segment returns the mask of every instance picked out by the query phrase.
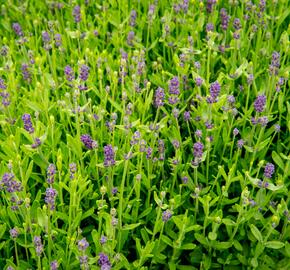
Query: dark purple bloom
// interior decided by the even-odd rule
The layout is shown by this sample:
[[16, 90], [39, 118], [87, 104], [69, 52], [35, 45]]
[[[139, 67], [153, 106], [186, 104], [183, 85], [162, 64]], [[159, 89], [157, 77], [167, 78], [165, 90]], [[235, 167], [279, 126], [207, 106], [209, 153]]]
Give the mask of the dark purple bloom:
[[277, 133], [281, 131], [281, 128], [279, 124], [275, 124], [274, 127], [276, 133], [277, 131]]
[[5, 189], [6, 187], [6, 191], [10, 193], [18, 192], [22, 190], [22, 186], [21, 183], [15, 180], [15, 177], [13, 173], [4, 173], [3, 177], [2, 175], [2, 180], [0, 182], [0, 189], [1, 191], [3, 185]]
[[53, 188], [47, 188], [46, 191], [45, 202], [49, 208], [50, 210], [54, 210], [55, 208], [55, 199], [57, 195], [57, 191]]
[[184, 115], [184, 119], [185, 121], [189, 121], [191, 117], [190, 116], [190, 112], [189, 111], [185, 111], [183, 117]]
[[87, 149], [93, 149], [97, 147], [97, 145], [96, 141], [93, 140], [90, 135], [86, 134], [82, 134], [80, 139]]
[[118, 192], [118, 188], [117, 187], [113, 187], [111, 191], [112, 195], [116, 195]]
[[133, 42], [135, 38], [135, 32], [133, 31], [129, 31], [129, 32], [127, 36], [127, 43], [129, 46], [133, 46]]
[[41, 238], [40, 236], [35, 236], [34, 239], [34, 245], [36, 250], [37, 256], [40, 256], [43, 251], [43, 247], [42, 243]]
[[54, 38], [55, 42], [55, 46], [57, 47], [60, 47], [62, 45], [62, 41], [61, 34], [57, 33], [58, 34], [55, 34]]
[[201, 130], [197, 130], [196, 129], [195, 134], [197, 137], [197, 138], [201, 138], [202, 136], [202, 131]]
[[235, 18], [233, 22], [233, 26], [235, 30], [237, 30], [241, 29], [242, 25], [241, 27], [241, 22], [239, 18]]
[[234, 128], [233, 133], [234, 136], [237, 136], [239, 134], [239, 130], [236, 128]]
[[78, 247], [79, 251], [85, 251], [89, 246], [89, 244], [85, 238], [84, 238], [78, 241]]
[[269, 120], [267, 116], [263, 116], [258, 118], [258, 123], [262, 125], [260, 126], [266, 126], [268, 124]]
[[254, 75], [253, 74], [249, 74], [247, 78], [247, 82], [250, 86], [251, 85], [254, 79]]
[[45, 31], [43, 31], [42, 34], [42, 40], [44, 44], [45, 44], [49, 43], [51, 39], [49, 33]]
[[22, 28], [21, 27], [19, 23], [14, 23], [13, 22], [12, 27], [16, 35], [20, 37], [23, 36]]
[[266, 96], [264, 95], [259, 95], [256, 99], [254, 103], [254, 107], [256, 111], [257, 113], [258, 111], [258, 113], [263, 111], [265, 107], [266, 101]]
[[217, 81], [212, 83], [211, 82], [210, 89], [210, 94], [211, 98], [215, 101], [218, 96], [220, 92], [221, 87], [219, 83]]
[[216, 3], [216, 0], [207, 0], [207, 4], [206, 9], [208, 13], [212, 13], [213, 12], [213, 8]]
[[172, 212], [171, 211], [167, 209], [168, 210], [165, 210], [162, 214], [162, 220], [163, 222], [167, 222], [172, 216]]
[[182, 179], [183, 184], [187, 184], [188, 182], [188, 177], [186, 176], [184, 176], [180, 179]]
[[179, 85], [179, 80], [177, 76], [173, 77], [169, 82], [169, 93], [174, 95], [178, 95], [180, 94]]
[[82, 64], [80, 68], [80, 72], [79, 76], [82, 81], [86, 81], [87, 80], [89, 75], [89, 71], [90, 69], [87, 65], [83, 64], [83, 66]]
[[275, 166], [271, 163], [267, 163], [264, 169], [264, 177], [269, 178], [269, 179], [273, 177], [272, 176], [275, 171]]
[[152, 155], [153, 151], [151, 147], [148, 147], [146, 151], [146, 159], [151, 159], [152, 157]]
[[193, 147], [193, 151], [194, 157], [199, 158], [201, 158], [203, 154], [203, 150], [204, 146], [201, 142], [196, 142]]
[[232, 95], [228, 95], [227, 98], [228, 103], [231, 105], [233, 105], [235, 102], [236, 101], [234, 96]]
[[199, 61], [195, 61], [194, 63], [194, 67], [199, 70], [201, 67], [201, 65]]
[[19, 233], [17, 229], [18, 228], [12, 228], [12, 230], [11, 228], [9, 232], [12, 239], [16, 239], [18, 237]]
[[227, 30], [230, 18], [230, 17], [227, 13], [226, 9], [224, 8], [223, 7], [220, 11], [221, 26], [223, 30]]
[[47, 183], [51, 185], [52, 184], [54, 183], [54, 178], [56, 173], [56, 169], [55, 165], [51, 163], [51, 165], [50, 163], [47, 169]]
[[59, 267], [58, 262], [55, 260], [51, 262], [50, 265], [50, 270], [57, 270]]
[[237, 146], [240, 150], [244, 145], [244, 141], [245, 140], [242, 139], [238, 140], [237, 145]]
[[79, 23], [81, 20], [81, 11], [80, 6], [76, 5], [73, 10], [72, 14], [76, 23]]
[[32, 81], [31, 80], [31, 72], [30, 72], [28, 64], [23, 63], [21, 67], [22, 75], [24, 80], [28, 82]]
[[109, 144], [104, 147], [104, 157], [105, 155], [104, 166], [106, 167], [111, 166], [115, 164], [115, 153], [113, 148], [112, 145]]
[[214, 31], [214, 25], [211, 23], [207, 23], [206, 26], [206, 32], [210, 32]]
[[77, 170], [77, 165], [74, 163], [70, 163], [69, 166], [70, 175], [70, 179], [74, 179], [75, 178], [75, 174]]
[[107, 237], [103, 235], [102, 235], [100, 239], [100, 242], [102, 245], [106, 243], [107, 241]]
[[198, 76], [195, 80], [196, 85], [199, 87], [203, 84], [203, 79], [199, 77]]
[[164, 100], [165, 96], [164, 89], [160, 87], [158, 87], [155, 92], [154, 100], [154, 104], [156, 107], [160, 107], [164, 105]]
[[75, 78], [73, 69], [68, 65], [67, 65], [64, 70], [65, 76], [67, 81], [71, 81], [75, 79], [73, 78]]
[[40, 144], [41, 146], [41, 140], [39, 138], [35, 138], [34, 141], [34, 143], [30, 146], [34, 149], [37, 148]]
[[30, 133], [33, 133], [34, 131], [33, 124], [32, 126], [31, 118], [30, 114], [25, 114], [22, 116], [22, 120], [24, 124], [24, 129]]
[[89, 270], [88, 265], [88, 256], [86, 255], [81, 255], [83, 256], [79, 256], [80, 265], [84, 267], [83, 268], [87, 270], [88, 268]]
[[0, 77], [0, 89], [5, 90], [7, 89], [7, 86], [4, 80]]
[[272, 55], [271, 63], [269, 67], [270, 74], [273, 75], [277, 75], [279, 70], [280, 64], [280, 54], [278, 52], [274, 51]]
[[99, 257], [98, 262], [99, 266], [107, 265], [111, 265], [110, 260], [109, 262], [109, 257], [104, 253], [99, 253]]
[[177, 140], [175, 138], [172, 142], [172, 144], [176, 150], [177, 149], [180, 147], [180, 142]]
[[130, 14], [130, 23], [129, 21], [130, 26], [134, 27], [136, 24], [137, 12], [133, 9]]

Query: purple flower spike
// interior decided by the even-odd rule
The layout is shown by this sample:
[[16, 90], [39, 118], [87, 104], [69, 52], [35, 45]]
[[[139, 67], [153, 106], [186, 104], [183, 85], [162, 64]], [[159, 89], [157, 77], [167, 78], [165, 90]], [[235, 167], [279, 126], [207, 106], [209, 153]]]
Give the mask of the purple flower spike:
[[256, 99], [254, 103], [254, 105], [255, 111], [259, 113], [263, 111], [265, 107], [266, 101], [266, 96], [264, 95], [259, 95]]
[[164, 97], [165, 99], [164, 89], [160, 87], [158, 87], [155, 92], [154, 101], [155, 108], [156, 106], [157, 108], [163, 106], [164, 104]]
[[167, 209], [168, 210], [165, 210], [162, 214], [162, 220], [163, 222], [167, 222], [172, 216], [172, 212], [171, 211]]
[[73, 69], [68, 65], [67, 65], [64, 70], [65, 76], [67, 81], [71, 81], [74, 80], [75, 77]]
[[97, 147], [97, 142], [92, 139], [90, 135], [86, 134], [80, 136], [82, 137], [80, 138], [82, 142], [88, 150], [89, 149], [93, 149]]
[[55, 199], [57, 195], [57, 191], [55, 189], [51, 188], [47, 188], [46, 191], [45, 202], [49, 208], [50, 210], [54, 210], [55, 208]]
[[201, 158], [203, 154], [203, 150], [204, 146], [201, 142], [196, 142], [193, 147], [194, 157], [199, 158]]
[[176, 76], [172, 78], [169, 83], [169, 93], [174, 95], [178, 95], [180, 94], [179, 85], [179, 80], [177, 76]]
[[267, 163], [264, 170], [264, 177], [269, 178], [269, 179], [273, 177], [272, 176], [275, 171], [275, 166], [271, 163]]
[[80, 68], [80, 74], [79, 76], [82, 81], [86, 81], [88, 79], [89, 73], [90, 68], [86, 65], [83, 64]]
[[114, 157], [115, 155], [114, 150], [112, 146], [113, 145], [108, 145], [104, 147], [104, 153], [105, 157], [104, 164], [105, 167], [111, 166], [115, 164], [115, 160]]
[[24, 129], [30, 133], [33, 133], [34, 131], [33, 124], [32, 126], [31, 118], [30, 114], [25, 114], [22, 116], [22, 120], [24, 124]]
[[73, 12], [72, 14], [76, 23], [79, 23], [81, 20], [81, 12], [80, 5], [79, 7], [78, 5], [74, 7]]
[[85, 251], [89, 246], [89, 244], [85, 238], [84, 238], [78, 241], [78, 247], [79, 251]]
[[21, 27], [19, 23], [14, 23], [13, 22], [12, 27], [16, 35], [20, 37], [23, 36], [22, 28]]
[[41, 241], [41, 237], [39, 236], [35, 236], [34, 239], [34, 244], [38, 258], [40, 256], [43, 251], [43, 246]]

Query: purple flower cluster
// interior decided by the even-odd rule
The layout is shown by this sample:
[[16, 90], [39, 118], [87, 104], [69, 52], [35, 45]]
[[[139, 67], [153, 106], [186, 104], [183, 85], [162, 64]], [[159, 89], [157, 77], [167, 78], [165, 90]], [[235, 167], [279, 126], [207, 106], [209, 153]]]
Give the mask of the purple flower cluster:
[[207, 98], [207, 102], [209, 103], [213, 103], [217, 102], [217, 98], [220, 92], [221, 88], [220, 84], [216, 81], [216, 82], [211, 83], [210, 88], [210, 97]]
[[155, 92], [154, 101], [155, 108], [156, 106], [157, 108], [163, 106], [164, 104], [164, 100], [165, 96], [164, 89], [160, 87], [158, 87]]
[[133, 9], [130, 14], [130, 20], [129, 25], [133, 27], [137, 24], [136, 23], [137, 14], [136, 10]]
[[135, 32], [133, 31], [129, 31], [129, 32], [127, 36], [127, 43], [129, 46], [133, 46], [134, 45], [133, 42], [135, 38]]
[[50, 43], [51, 39], [51, 38], [48, 32], [47, 31], [43, 31], [42, 34], [42, 38], [43, 44], [45, 49], [47, 50], [51, 49], [51, 47], [49, 43]]
[[195, 158], [201, 158], [203, 154], [204, 145], [200, 142], [195, 142], [197, 143], [194, 143], [193, 149], [193, 153]]
[[175, 95], [179, 95], [180, 93], [179, 86], [180, 88], [179, 80], [177, 76], [173, 77], [169, 82], [169, 93]]
[[9, 230], [10, 235], [12, 239], [16, 239], [19, 235], [19, 230], [18, 232], [17, 228], [13, 228]]
[[218, 0], [207, 0], [207, 4], [206, 9], [208, 13], [212, 13], [213, 12], [213, 8], [217, 1]]
[[271, 63], [269, 67], [269, 71], [271, 75], [278, 75], [279, 68], [280, 66], [280, 54], [278, 52], [274, 51], [272, 55]]
[[112, 145], [109, 144], [104, 147], [104, 157], [105, 155], [104, 166], [106, 167], [111, 166], [115, 164], [115, 155], [114, 150], [112, 146]]
[[39, 236], [35, 236], [33, 242], [34, 242], [35, 250], [36, 248], [36, 253], [38, 257], [40, 256], [44, 249], [42, 244], [41, 237]]
[[56, 169], [55, 165], [51, 163], [51, 165], [50, 163], [47, 169], [47, 183], [51, 185], [54, 183], [55, 173], [56, 175]]
[[81, 20], [81, 10], [80, 6], [76, 5], [73, 9], [73, 10], [72, 14], [76, 23], [79, 23]]
[[34, 143], [30, 146], [34, 149], [41, 145], [41, 140], [39, 138], [35, 138], [34, 141]]
[[162, 213], [162, 220], [163, 222], [167, 222], [172, 216], [172, 212], [168, 209], [166, 210]]
[[269, 178], [269, 179], [273, 177], [272, 176], [275, 171], [275, 166], [271, 163], [267, 163], [264, 169], [264, 177]]
[[22, 116], [22, 120], [24, 124], [24, 129], [30, 133], [33, 133], [34, 131], [33, 124], [32, 126], [31, 118], [30, 114], [25, 114]]
[[79, 76], [82, 81], [86, 81], [87, 80], [89, 75], [89, 71], [90, 69], [87, 65], [83, 64], [84, 65], [81, 65], [79, 73], [80, 73]]
[[85, 251], [89, 246], [89, 244], [85, 238], [84, 238], [78, 241], [78, 247], [79, 251]]
[[75, 174], [77, 170], [77, 165], [75, 163], [71, 163], [69, 164], [70, 178], [71, 180], [75, 178]]
[[73, 69], [72, 70], [71, 66], [67, 65], [64, 70], [64, 75], [65, 73], [66, 80], [70, 82], [74, 80], [75, 77]]
[[256, 99], [254, 103], [254, 105], [255, 111], [259, 113], [263, 111], [265, 107], [266, 101], [266, 96], [264, 95], [259, 95]]
[[22, 37], [23, 35], [22, 29], [19, 23], [15, 22], [17, 23], [13, 23], [12, 26], [12, 27], [14, 31], [17, 36]]
[[57, 47], [61, 47], [62, 45], [62, 41], [61, 34], [57, 33], [54, 35], [55, 45]]
[[55, 260], [51, 262], [50, 265], [50, 270], [57, 270], [59, 267], [59, 265], [57, 261]]
[[227, 30], [230, 19], [230, 17], [227, 13], [227, 10], [224, 8], [223, 7], [220, 11], [221, 29], [222, 28], [223, 30]]
[[81, 138], [80, 138], [82, 142], [87, 149], [93, 149], [97, 147], [97, 142], [92, 139], [90, 135], [86, 134], [81, 135]]
[[53, 188], [49, 187], [51, 188], [47, 188], [46, 191], [45, 202], [49, 208], [50, 210], [54, 210], [55, 208], [55, 200], [57, 195], [57, 191]]
[[31, 82], [31, 73], [29, 69], [29, 65], [25, 63], [23, 63], [21, 67], [22, 75], [24, 80], [28, 82]]
[[100, 268], [103, 270], [107, 270], [111, 269], [111, 263], [108, 256], [104, 253], [101, 253], [99, 254], [98, 265], [102, 267]]

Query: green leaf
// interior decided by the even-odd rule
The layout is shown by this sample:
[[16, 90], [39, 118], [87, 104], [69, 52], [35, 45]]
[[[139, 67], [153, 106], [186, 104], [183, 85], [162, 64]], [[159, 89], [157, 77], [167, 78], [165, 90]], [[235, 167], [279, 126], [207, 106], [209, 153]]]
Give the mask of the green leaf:
[[232, 243], [230, 242], [217, 242], [213, 245], [216, 249], [220, 250], [227, 249], [231, 247], [232, 245]]
[[250, 227], [252, 233], [256, 239], [260, 242], [264, 241], [263, 240], [262, 234], [261, 233], [257, 227], [253, 224], [251, 224]]
[[125, 224], [122, 229], [125, 230], [132, 230], [139, 226], [141, 223], [137, 223], [135, 224]]
[[164, 235], [162, 235], [161, 238], [162, 241], [168, 245], [172, 247], [173, 245], [172, 241], [168, 236]]
[[2, 238], [6, 230], [7, 226], [7, 224], [5, 223], [1, 225], [0, 226], [0, 240]]
[[217, 236], [218, 235], [214, 232], [209, 232], [208, 237], [209, 239], [213, 241], [214, 240], [216, 240]]
[[206, 246], [208, 246], [208, 242], [206, 238], [201, 234], [195, 233], [194, 235], [197, 241]]
[[282, 160], [280, 156], [274, 151], [272, 153], [272, 158], [277, 165], [283, 170], [284, 170], [284, 165]]
[[275, 249], [279, 249], [285, 246], [286, 245], [282, 242], [278, 241], [269, 241], [265, 243], [265, 247]]
[[235, 239], [233, 242], [235, 248], [239, 251], [243, 251], [243, 248], [241, 244]]
[[188, 244], [183, 244], [180, 248], [180, 249], [185, 250], [192, 250], [196, 248], [196, 245], [192, 243], [186, 243]]

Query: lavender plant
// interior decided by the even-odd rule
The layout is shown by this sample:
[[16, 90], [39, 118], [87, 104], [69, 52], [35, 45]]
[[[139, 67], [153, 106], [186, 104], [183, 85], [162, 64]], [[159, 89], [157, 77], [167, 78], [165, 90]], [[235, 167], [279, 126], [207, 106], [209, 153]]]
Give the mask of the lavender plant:
[[290, 261], [290, 180], [290, 105], [289, 82], [289, 1], [242, 0], [238, 1], [197, 0], [113, 1], [19, 1], [14, 0], [1, 2], [0, 31], [0, 170], [0, 269], [138, 269], [142, 270], [151, 269], [289, 269]]

